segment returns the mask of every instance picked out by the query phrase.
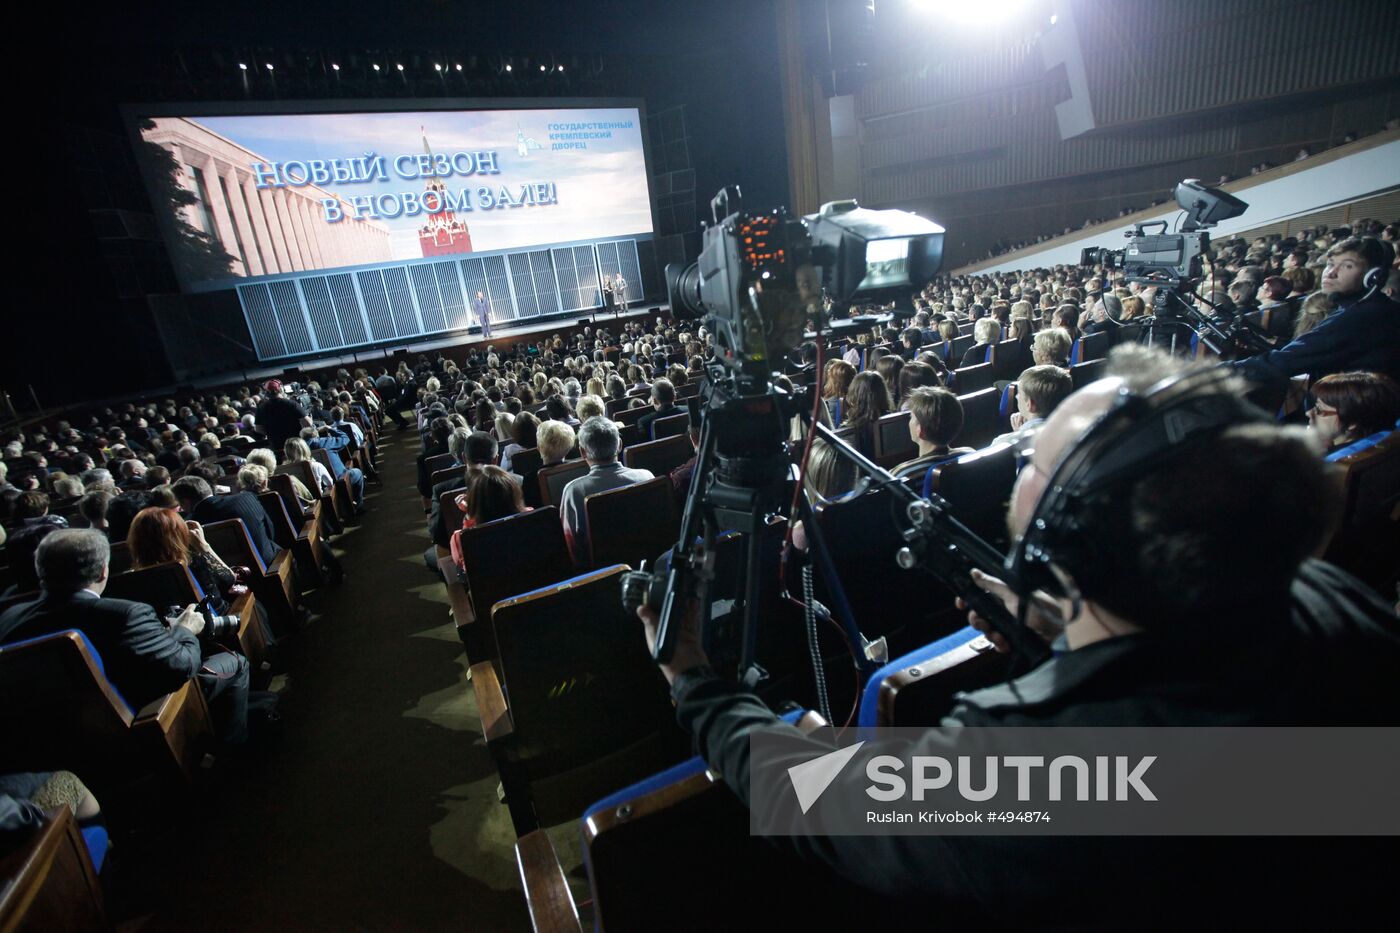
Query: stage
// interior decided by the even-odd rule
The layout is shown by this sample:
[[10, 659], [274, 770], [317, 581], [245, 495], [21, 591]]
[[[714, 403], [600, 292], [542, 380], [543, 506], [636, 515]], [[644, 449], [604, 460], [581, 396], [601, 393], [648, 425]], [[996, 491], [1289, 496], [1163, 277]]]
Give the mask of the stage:
[[494, 326], [491, 340], [482, 339], [478, 326], [420, 341], [315, 357], [296, 361], [293, 365], [285, 362], [245, 368], [206, 377], [196, 381], [145, 394], [159, 394], [194, 388], [211, 388], [238, 383], [255, 383], [274, 377], [285, 378], [288, 374], [344, 367], [351, 370], [361, 366], [373, 374], [380, 365], [394, 371], [401, 360], [441, 351], [461, 364], [472, 347], [482, 351], [488, 346], [506, 349], [518, 342], [531, 342], [545, 335], [571, 336], [583, 326], [602, 327], [615, 331], [618, 324], [630, 321], [644, 321], [650, 317], [669, 314], [669, 305], [645, 303], [618, 315], [610, 315], [600, 311], [586, 322], [582, 312], [512, 325]]

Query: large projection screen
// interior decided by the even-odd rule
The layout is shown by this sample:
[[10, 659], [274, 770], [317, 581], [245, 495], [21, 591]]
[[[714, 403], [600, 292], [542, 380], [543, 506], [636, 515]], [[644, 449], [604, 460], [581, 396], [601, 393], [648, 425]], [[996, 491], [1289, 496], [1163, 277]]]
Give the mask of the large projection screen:
[[134, 143], [176, 274], [185, 292], [236, 291], [259, 359], [270, 360], [478, 330], [483, 308], [495, 326], [603, 306], [602, 278], [623, 277], [628, 299], [643, 299], [638, 245], [653, 236], [643, 111], [638, 101], [394, 102], [392, 111], [382, 102], [305, 103], [277, 113], [196, 105], [127, 108]]

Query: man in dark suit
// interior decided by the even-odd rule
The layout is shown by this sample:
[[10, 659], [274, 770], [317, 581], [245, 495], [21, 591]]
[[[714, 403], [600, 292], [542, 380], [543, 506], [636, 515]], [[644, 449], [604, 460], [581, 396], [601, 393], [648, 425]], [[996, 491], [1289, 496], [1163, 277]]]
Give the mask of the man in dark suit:
[[247, 491], [215, 497], [209, 483], [199, 476], [185, 476], [176, 481], [172, 488], [181, 509], [187, 517], [204, 524], [235, 518], [242, 519], [255, 548], [265, 565], [270, 564], [280, 550], [274, 539], [274, 530], [270, 519], [254, 494]]
[[651, 402], [655, 410], [639, 418], [637, 422], [639, 434], [646, 439], [653, 439], [651, 432], [653, 423], [662, 418], [682, 413], [675, 406], [675, 390], [671, 380], [664, 378], [659, 378], [654, 381], [651, 387]]
[[110, 549], [103, 533], [89, 529], [66, 529], [52, 533], [41, 543], [34, 559], [43, 592], [38, 598], [15, 606], [0, 615], [0, 642], [15, 642], [75, 628], [83, 633], [97, 651], [108, 679], [135, 710], [184, 685], [192, 676], [198, 678], [221, 737], [232, 744], [246, 740], [249, 679], [248, 663], [241, 655], [220, 650], [204, 659], [198, 637], [206, 621], [194, 605], [187, 606], [167, 627], [148, 604], [101, 597], [108, 580]]

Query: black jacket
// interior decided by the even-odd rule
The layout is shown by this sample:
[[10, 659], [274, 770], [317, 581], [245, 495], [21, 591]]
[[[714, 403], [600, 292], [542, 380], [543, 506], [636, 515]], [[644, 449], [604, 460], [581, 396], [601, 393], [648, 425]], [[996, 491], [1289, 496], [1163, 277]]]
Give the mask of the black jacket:
[[200, 669], [201, 653], [197, 637], [185, 628], [167, 628], [151, 607], [143, 603], [78, 594], [45, 595], [13, 607], [0, 616], [0, 642], [15, 642], [73, 628], [84, 632], [103, 662], [108, 679], [135, 710], [183, 685]]
[[[1061, 654], [1012, 682], [960, 696], [944, 726], [1360, 725], [1400, 723], [1394, 685], [1400, 675], [1400, 630], [1393, 612], [1354, 578], [1328, 565], [1309, 561], [1294, 581], [1290, 626], [1282, 605], [1245, 639], [1226, 618], [1181, 650], [1163, 651], [1144, 634], [1114, 638]], [[1395, 855], [1376, 859], [1368, 841], [1341, 840], [1332, 853], [1320, 839], [972, 836], [796, 836], [771, 839], [875, 892], [924, 898], [925, 908], [979, 928], [1112, 929], [1133, 925], [1130, 919], [1150, 915], [1152, 927], [1165, 927], [1164, 916], [1198, 909], [1202, 903], [1233, 905], [1243, 912], [1292, 911], [1296, 901], [1274, 890], [1291, 878], [1328, 900], [1335, 894], [1314, 873], [1340, 870], [1344, 855], [1366, 872], [1394, 871]], [[787, 780], [785, 762], [750, 776], [750, 735], [760, 730], [790, 742], [794, 766], [831, 749], [779, 720], [757, 697], [708, 672], [683, 673], [674, 683], [678, 720], [694, 737], [696, 749], [746, 804]], [[948, 743], [943, 730], [931, 729], [910, 754], [941, 754]], [[862, 769], [846, 769], [836, 780], [858, 794], [867, 782]], [[1238, 644], [1233, 658], [1222, 654]]]
[[638, 418], [636, 423], [641, 437], [645, 440], [652, 440], [651, 429], [655, 421], [682, 413], [682, 409], [673, 404], [651, 412]]
[[1267, 382], [1306, 373], [1314, 379], [1337, 372], [1352, 371], [1378, 372], [1400, 381], [1400, 304], [1379, 292], [1368, 299], [1342, 303], [1338, 310], [1313, 329], [1278, 349], [1233, 364], [1240, 373], [1256, 381]]
[[192, 518], [203, 525], [235, 518], [241, 519], [247, 528], [254, 547], [265, 564], [269, 564], [281, 550], [274, 540], [274, 530], [270, 519], [254, 494], [245, 491], [227, 495], [211, 496], [200, 502], [193, 511]]
[[460, 528], [460, 525], [450, 528], [442, 508], [441, 498], [444, 494], [467, 486], [464, 467], [462, 473], [433, 486], [431, 494], [431, 510], [429, 520], [429, 535], [435, 545], [445, 548], [450, 547], [452, 533]]

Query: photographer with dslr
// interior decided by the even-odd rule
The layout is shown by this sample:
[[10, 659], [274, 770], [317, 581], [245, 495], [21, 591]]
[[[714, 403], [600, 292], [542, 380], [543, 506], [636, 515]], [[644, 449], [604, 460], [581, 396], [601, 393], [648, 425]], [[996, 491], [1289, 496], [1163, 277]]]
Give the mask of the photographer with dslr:
[[51, 533], [39, 546], [34, 559], [42, 589], [40, 597], [13, 607], [0, 616], [0, 643], [17, 642], [70, 629], [82, 631], [102, 660], [107, 678], [135, 711], [196, 678], [208, 703], [218, 736], [229, 744], [242, 744], [248, 735], [249, 664], [243, 656], [223, 650], [204, 657], [199, 636], [207, 622], [196, 605], [187, 606], [176, 616], [163, 622], [149, 604], [102, 597], [109, 578], [110, 546], [100, 531], [72, 529]]
[[[1217, 369], [1182, 375], [1175, 360], [1145, 348], [1123, 347], [1111, 356], [1112, 376], [1068, 397], [1047, 419], [1014, 489], [1007, 518], [1014, 536], [1038, 535], [1036, 552], [1074, 600], [1035, 591], [1027, 623], [1053, 644], [1051, 658], [1012, 682], [960, 695], [944, 726], [1193, 726], [1395, 724], [1400, 721], [1393, 686], [1400, 672], [1400, 635], [1393, 612], [1343, 571], [1310, 559], [1331, 526], [1335, 494], [1322, 465], [1302, 432], [1278, 427], [1240, 401], [1241, 386]], [[1394, 860], [1356, 840], [1025, 836], [812, 836], [794, 824], [791, 836], [771, 839], [882, 895], [912, 895], [952, 924], [1047, 928], [1107, 928], [1144, 915], [1155, 925], [1193, 917], [1208, 903], [1213, 922], [1235, 911], [1257, 923], [1273, 911], [1295, 923], [1309, 907], [1333, 911], [1336, 885], [1364, 885]], [[778, 719], [756, 695], [711, 670], [701, 643], [696, 610], [686, 620], [664, 673], [671, 685], [680, 724], [693, 735], [696, 750], [744, 802], [786, 793], [787, 770], [831, 749]], [[749, 737], [759, 732], [781, 737], [790, 752], [751, 774]], [[1215, 413], [1160, 450], [1161, 424], [1184, 411]], [[909, 754], [946, 755], [949, 739], [932, 727]], [[1018, 599], [1008, 586], [984, 574], [977, 582], [1016, 613]], [[853, 796], [865, 793], [863, 769], [847, 769], [833, 780]], [[1045, 506], [1051, 495], [1068, 499], [1073, 528]], [[656, 613], [641, 609], [649, 641], [655, 641]], [[1265, 884], [1291, 893], [1271, 902]]]

